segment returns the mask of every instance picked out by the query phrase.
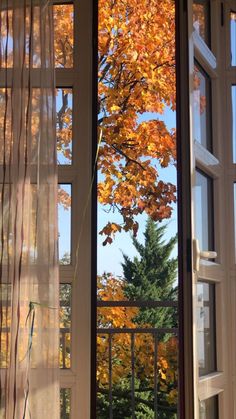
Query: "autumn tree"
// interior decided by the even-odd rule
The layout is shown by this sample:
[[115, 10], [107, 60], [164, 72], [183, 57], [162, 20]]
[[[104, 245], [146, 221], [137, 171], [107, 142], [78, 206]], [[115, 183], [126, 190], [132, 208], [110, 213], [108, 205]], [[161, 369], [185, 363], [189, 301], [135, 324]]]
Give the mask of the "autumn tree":
[[[154, 220], [158, 220], [170, 217], [172, 209], [171, 204], [175, 199], [175, 186], [160, 179], [158, 172], [158, 166], [167, 167], [175, 158], [175, 130], [169, 131], [164, 123], [156, 114], [162, 114], [167, 105], [175, 110], [175, 41], [174, 37], [175, 9], [173, 0], [166, 0], [159, 2], [152, 0], [145, 0], [141, 2], [134, 0], [111, 1], [99, 0], [99, 50], [98, 93], [99, 115], [98, 119], [101, 141], [98, 168], [102, 175], [102, 179], [98, 185], [98, 197], [101, 204], [119, 212], [123, 220], [120, 224], [109, 222], [100, 233], [106, 236], [104, 244], [111, 241], [113, 233], [122, 228], [126, 231], [131, 230], [136, 233], [138, 226], [135, 216], [145, 212]], [[153, 118], [147, 122], [140, 117], [147, 112], [153, 113]]]
[[[170, 257], [177, 242], [177, 236], [172, 237], [169, 241], [165, 242], [164, 237], [167, 228], [166, 224], [158, 224], [149, 218], [146, 224], [146, 228], [144, 234], [145, 239], [144, 244], [140, 243], [136, 238], [133, 238], [133, 243], [138, 255], [132, 260], [126, 255], [124, 255], [123, 270], [126, 283], [125, 289], [125, 293], [130, 300], [153, 301], [177, 301], [177, 290], [175, 283], [177, 276], [177, 269], [178, 263], [177, 258]], [[134, 321], [138, 324], [148, 324], [156, 328], [161, 328], [176, 327], [177, 319], [177, 312], [172, 308], [142, 308]]]
[[[175, 111], [175, 5], [173, 0], [164, 0], [160, 2], [153, 0], [144, 0], [140, 3], [136, 0], [99, 0], [98, 52], [98, 133], [100, 149], [98, 163], [99, 178], [98, 189], [98, 200], [111, 215], [111, 220], [99, 232], [105, 236], [104, 244], [111, 242], [114, 234], [122, 229], [136, 233], [138, 228], [137, 215], [145, 212], [154, 220], [170, 218], [176, 190], [175, 185], [164, 181], [159, 176], [159, 167], [166, 167], [174, 162], [176, 155], [175, 130], [169, 130], [160, 116], [168, 106]], [[64, 9], [60, 6], [55, 6], [55, 32], [56, 66], [61, 67], [71, 67], [73, 59], [73, 27], [69, 24], [72, 19], [73, 10], [64, 5]], [[68, 106], [68, 93], [65, 88], [61, 109], [58, 113], [58, 125], [60, 129], [58, 136], [58, 146], [61, 152], [71, 156], [67, 146], [63, 146], [63, 141], [68, 141], [69, 135], [67, 131], [71, 128]], [[120, 222], [114, 221], [112, 217], [113, 212], [120, 213]], [[148, 111], [149, 121], [145, 116]], [[66, 27], [66, 32], [60, 29]]]

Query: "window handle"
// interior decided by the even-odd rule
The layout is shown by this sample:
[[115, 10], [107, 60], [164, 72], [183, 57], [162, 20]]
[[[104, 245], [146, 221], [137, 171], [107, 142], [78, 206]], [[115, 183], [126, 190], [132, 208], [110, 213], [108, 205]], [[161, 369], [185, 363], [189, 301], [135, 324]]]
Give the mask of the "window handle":
[[198, 239], [193, 239], [193, 270], [196, 272], [198, 272], [200, 268], [200, 259], [207, 259], [205, 260], [211, 259], [215, 259], [217, 256], [217, 252], [213, 251], [206, 251], [208, 250], [202, 251], [200, 250], [199, 243]]

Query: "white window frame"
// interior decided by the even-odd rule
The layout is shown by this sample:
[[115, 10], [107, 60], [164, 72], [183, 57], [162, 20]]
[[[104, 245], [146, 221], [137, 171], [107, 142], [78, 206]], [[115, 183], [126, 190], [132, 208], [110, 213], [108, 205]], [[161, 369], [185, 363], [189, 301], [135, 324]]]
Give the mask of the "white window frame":
[[71, 369], [60, 369], [60, 388], [71, 388], [71, 419], [90, 419], [91, 348], [91, 220], [91, 198], [87, 206], [91, 187], [92, 169], [92, 34], [93, 27], [92, 22], [92, 0], [76, 0], [72, 1], [62, 0], [53, 2], [56, 4], [74, 4], [74, 49], [73, 68], [59, 68], [55, 69], [56, 79], [56, 88], [71, 87], [73, 94], [73, 104], [72, 123], [73, 127], [72, 154], [72, 165], [58, 165], [58, 184], [71, 184], [72, 189], [71, 226], [71, 265], [60, 266], [60, 283], [72, 284], [71, 343]]
[[[218, 255], [215, 262], [201, 261], [199, 275], [194, 274], [193, 293], [193, 306], [197, 306], [196, 295], [196, 286], [198, 278], [215, 284], [216, 290], [216, 337], [217, 371], [206, 376], [199, 378], [196, 335], [194, 336], [195, 394], [195, 408], [194, 419], [199, 419], [199, 401], [218, 395], [219, 399], [219, 418], [233, 418], [232, 412], [236, 412], [236, 402], [235, 398], [236, 390], [236, 365], [234, 358], [236, 351], [236, 336], [234, 322], [236, 311], [236, 278], [234, 242], [233, 192], [232, 187], [236, 179], [236, 166], [232, 162], [232, 134], [230, 128], [232, 124], [231, 99], [231, 86], [232, 82], [236, 83], [236, 69], [230, 66], [229, 19], [229, 12], [233, 2], [224, 1], [222, 10], [222, 1], [212, 0], [211, 5], [211, 51], [197, 33], [192, 31], [192, 1], [189, 1], [190, 71], [191, 80], [189, 92], [193, 92], [193, 59], [196, 58], [210, 77], [212, 81], [212, 118], [213, 154], [207, 151], [198, 143], [192, 139], [192, 188], [194, 188], [195, 180], [195, 167], [199, 168], [212, 177], [214, 184], [214, 215], [215, 249]], [[194, 308], [193, 313], [193, 329], [196, 322], [196, 312]], [[190, 100], [192, 110], [193, 104], [193, 99], [191, 95]], [[194, 201], [191, 212], [194, 213]]]

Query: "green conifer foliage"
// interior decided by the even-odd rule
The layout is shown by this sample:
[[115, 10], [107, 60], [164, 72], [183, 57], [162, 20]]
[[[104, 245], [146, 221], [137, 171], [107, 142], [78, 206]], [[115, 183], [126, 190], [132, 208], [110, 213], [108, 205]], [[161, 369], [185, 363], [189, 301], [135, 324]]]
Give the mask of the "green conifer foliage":
[[[170, 256], [177, 242], [177, 235], [173, 237], [167, 242], [163, 239], [167, 228], [167, 224], [156, 223], [152, 220], [148, 219], [144, 234], [145, 240], [143, 245], [135, 238], [133, 238], [133, 243], [139, 255], [132, 260], [127, 255], [123, 254], [124, 260], [122, 265], [125, 279], [127, 283], [125, 288], [125, 292], [129, 300], [154, 301], [172, 301], [177, 299], [177, 289], [175, 285], [177, 278], [177, 269], [178, 263], [177, 259]], [[172, 327], [176, 326], [177, 322], [176, 310], [172, 308], [142, 308], [134, 321], [138, 324], [148, 324], [155, 328]]]

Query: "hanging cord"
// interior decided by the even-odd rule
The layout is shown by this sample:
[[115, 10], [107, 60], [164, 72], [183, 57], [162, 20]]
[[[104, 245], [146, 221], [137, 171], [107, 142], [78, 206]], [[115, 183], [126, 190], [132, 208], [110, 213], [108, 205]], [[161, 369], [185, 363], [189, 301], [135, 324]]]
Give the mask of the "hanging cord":
[[31, 318], [31, 323], [29, 326], [28, 346], [27, 351], [24, 357], [21, 361], [22, 362], [27, 356], [28, 360], [27, 365], [27, 370], [26, 374], [27, 378], [27, 387], [24, 393], [25, 393], [24, 408], [23, 415], [22, 419], [25, 419], [27, 408], [29, 413], [29, 417], [31, 418], [31, 414], [30, 410], [28, 406], [29, 386], [29, 369], [31, 356], [31, 352], [33, 339], [34, 328], [35, 318], [35, 309], [34, 305], [31, 301], [29, 304], [29, 311], [26, 318], [25, 325], [26, 327], [26, 325], [30, 318]]
[[29, 304], [29, 310], [26, 318], [25, 325], [26, 326], [29, 320], [29, 326], [28, 345], [27, 350], [25, 355], [21, 361], [19, 362], [23, 362], [27, 357], [28, 359], [26, 376], [27, 374], [27, 387], [24, 393], [25, 393], [24, 408], [22, 419], [25, 419], [27, 410], [29, 414], [29, 418], [31, 418], [31, 413], [28, 405], [29, 387], [29, 370], [31, 358], [31, 354], [33, 342], [34, 329], [36, 312], [35, 311], [35, 307], [37, 306], [45, 308], [52, 310], [57, 310], [58, 308], [57, 307], [53, 307], [46, 304], [32, 301], [30, 301]]
[[[46, 304], [33, 301], [29, 301], [29, 310], [26, 319], [25, 326], [30, 319], [29, 329], [28, 344], [26, 353], [23, 358], [20, 362], [23, 362], [28, 357], [27, 368], [27, 388], [25, 392], [24, 410], [22, 419], [25, 419], [27, 410], [31, 419], [31, 413], [29, 409], [28, 403], [29, 391], [29, 378], [28, 376], [31, 358], [31, 354], [33, 342], [34, 329], [35, 321], [35, 315], [36, 317], [35, 308], [36, 306], [45, 308], [53, 310], [57, 310], [59, 308], [50, 306]], [[102, 139], [102, 128], [100, 131], [96, 153], [92, 173], [92, 177], [87, 196], [86, 202], [83, 210], [77, 246], [76, 249], [76, 261], [74, 275], [72, 281], [73, 283], [76, 279], [76, 276], [78, 268], [78, 263], [79, 253], [84, 222], [86, 215], [89, 203], [91, 196], [93, 186], [96, 173], [97, 161], [98, 161], [99, 151]]]
[[[26, 357], [28, 358], [27, 369], [27, 388], [25, 392], [24, 410], [22, 419], [26, 419], [26, 414], [27, 408], [29, 413], [29, 417], [31, 418], [31, 414], [29, 410], [28, 404], [29, 388], [29, 380], [28, 375], [31, 358], [31, 354], [33, 342], [34, 329], [35, 321], [35, 315], [36, 317], [35, 308], [37, 306], [42, 307], [53, 310], [57, 310], [57, 307], [52, 307], [46, 304], [33, 301], [30, 301], [29, 306], [29, 310], [26, 319], [25, 326], [30, 319], [29, 330], [28, 343], [28, 347], [25, 355], [20, 362], [24, 361]], [[76, 281], [76, 276], [78, 268], [78, 261], [79, 253], [84, 222], [86, 215], [89, 203], [91, 196], [93, 186], [96, 173], [97, 161], [98, 161], [99, 151], [102, 139], [102, 128], [100, 131], [96, 153], [92, 173], [92, 177], [87, 196], [86, 202], [83, 210], [77, 246], [76, 249], [76, 254], [75, 259], [76, 261], [74, 275], [72, 282]]]
[[[28, 357], [27, 370], [27, 388], [25, 392], [24, 410], [22, 419], [25, 419], [27, 410], [31, 419], [31, 414], [28, 406], [29, 386], [29, 379], [28, 375], [31, 358], [31, 354], [33, 342], [34, 329], [35, 321], [35, 315], [36, 317], [35, 308], [36, 306], [45, 308], [53, 310], [57, 310], [59, 308], [50, 306], [46, 304], [33, 301], [29, 301], [29, 310], [26, 318], [25, 325], [30, 321], [29, 326], [28, 346], [26, 353], [23, 358], [20, 362], [23, 362]], [[83, 210], [77, 246], [76, 249], [76, 261], [74, 275], [72, 282], [76, 281], [76, 275], [78, 267], [78, 259], [84, 222], [89, 203], [91, 196], [93, 186], [96, 173], [97, 161], [98, 161], [99, 151], [102, 139], [102, 128], [100, 131], [96, 153], [92, 173], [92, 177], [87, 197], [85, 205]]]
[[87, 197], [85, 205], [83, 211], [81, 220], [81, 224], [79, 234], [76, 250], [75, 261], [75, 266], [74, 275], [71, 283], [75, 282], [77, 275], [79, 257], [79, 253], [81, 241], [81, 237], [82, 237], [84, 223], [91, 195], [94, 182], [96, 173], [97, 164], [102, 137], [103, 132], [102, 128], [99, 128], [100, 130], [97, 147], [96, 154], [93, 167], [92, 173], [92, 177]]

